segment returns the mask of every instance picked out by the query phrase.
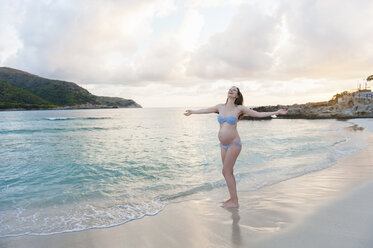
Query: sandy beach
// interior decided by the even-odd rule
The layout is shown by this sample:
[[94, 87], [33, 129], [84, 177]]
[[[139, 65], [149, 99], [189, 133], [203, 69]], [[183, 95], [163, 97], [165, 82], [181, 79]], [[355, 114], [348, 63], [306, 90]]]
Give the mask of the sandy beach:
[[336, 165], [324, 170], [312, 173], [253, 191], [249, 192], [239, 192], [240, 200], [240, 208], [236, 210], [228, 210], [220, 207], [220, 201], [224, 200], [228, 195], [225, 188], [220, 188], [210, 191], [196, 194], [171, 201], [163, 211], [154, 216], [147, 216], [141, 219], [111, 228], [93, 229], [85, 231], [42, 236], [25, 236], [4, 238], [0, 239], [0, 247], [141, 247], [372, 247], [373, 215], [371, 211], [373, 207], [373, 201], [370, 197], [373, 193], [373, 136], [365, 132], [361, 134], [367, 138], [369, 145], [361, 151], [340, 159]]

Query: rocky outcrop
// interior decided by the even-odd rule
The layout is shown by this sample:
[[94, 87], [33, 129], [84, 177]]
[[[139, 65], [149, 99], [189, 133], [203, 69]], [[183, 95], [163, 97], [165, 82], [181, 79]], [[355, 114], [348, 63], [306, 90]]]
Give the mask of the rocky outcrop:
[[[328, 119], [332, 118], [339, 119], [364, 118], [373, 118], [373, 99], [363, 98], [357, 98], [352, 94], [344, 93], [339, 94], [335, 95], [330, 101], [320, 102], [301, 104], [285, 105], [267, 106], [256, 107], [252, 109], [259, 112], [272, 112], [282, 108], [285, 109], [289, 109], [288, 115], [280, 115], [276, 118], [291, 119]], [[257, 119], [259, 118], [254, 118], [245, 116], [244, 119]], [[270, 117], [266, 119], [272, 119]]]
[[134, 101], [135, 100], [129, 99], [125, 99], [117, 97], [112, 97], [98, 96], [98, 101], [104, 105], [109, 106], [107, 107], [122, 108], [141, 108], [143, 107]]

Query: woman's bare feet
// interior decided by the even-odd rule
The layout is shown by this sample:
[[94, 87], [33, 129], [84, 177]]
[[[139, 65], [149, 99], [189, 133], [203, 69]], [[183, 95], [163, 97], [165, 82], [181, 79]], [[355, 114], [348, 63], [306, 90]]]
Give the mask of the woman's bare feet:
[[239, 206], [238, 202], [234, 201], [231, 200], [233, 199], [230, 199], [224, 202], [223, 203], [221, 207], [228, 208], [238, 208]]
[[221, 202], [221, 203], [225, 204], [231, 201], [231, 198], [229, 198], [229, 199], [223, 202]]

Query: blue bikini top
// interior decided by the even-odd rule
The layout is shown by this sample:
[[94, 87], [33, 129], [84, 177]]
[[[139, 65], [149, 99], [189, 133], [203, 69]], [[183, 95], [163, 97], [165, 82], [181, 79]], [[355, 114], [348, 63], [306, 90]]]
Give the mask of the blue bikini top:
[[238, 121], [238, 119], [234, 116], [223, 117], [219, 115], [218, 117], [218, 121], [220, 124], [224, 122], [226, 122], [232, 125], [236, 124]]

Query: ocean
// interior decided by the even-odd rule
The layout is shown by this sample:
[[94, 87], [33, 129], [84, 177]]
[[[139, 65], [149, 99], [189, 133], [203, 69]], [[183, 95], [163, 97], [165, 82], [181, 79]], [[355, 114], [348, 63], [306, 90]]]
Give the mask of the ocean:
[[[226, 186], [221, 172], [222, 168], [219, 141], [217, 137], [219, 127], [216, 114], [184, 116], [182, 108], [143, 108], [139, 109], [65, 110], [30, 111], [14, 111], [0, 112], [0, 237], [27, 235], [43, 235], [114, 226], [159, 213], [172, 201], [201, 192], [214, 190]], [[234, 167], [239, 195], [246, 191], [255, 191], [263, 187], [328, 168], [336, 164], [339, 158], [363, 149], [368, 144], [364, 137], [367, 131], [373, 131], [373, 119], [357, 119], [345, 121], [331, 120], [296, 120], [275, 119], [255, 121], [242, 120], [237, 124], [242, 143], [242, 150]], [[356, 124], [367, 128], [361, 131]]]

